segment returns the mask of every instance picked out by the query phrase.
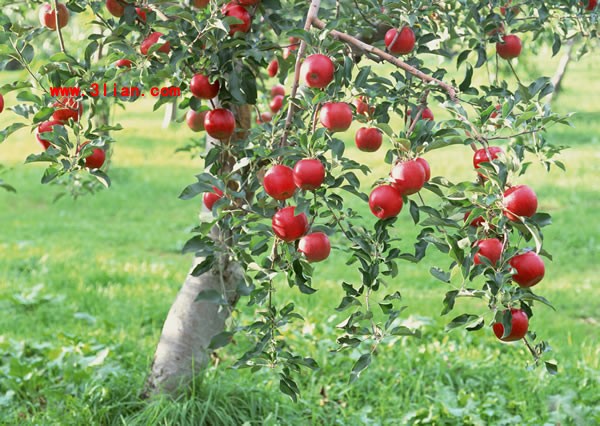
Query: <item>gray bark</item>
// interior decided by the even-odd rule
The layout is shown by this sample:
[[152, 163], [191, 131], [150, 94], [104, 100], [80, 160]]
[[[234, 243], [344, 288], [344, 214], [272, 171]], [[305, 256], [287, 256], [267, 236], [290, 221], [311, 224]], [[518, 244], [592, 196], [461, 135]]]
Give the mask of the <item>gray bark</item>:
[[563, 79], [566, 73], [568, 66], [572, 59], [572, 53], [574, 42], [574, 37], [567, 42], [565, 51], [559, 62], [559, 64], [555, 73], [551, 80], [554, 87], [554, 91], [552, 92], [550, 100], [554, 100], [560, 91]]
[[162, 128], [168, 128], [170, 125], [170, 123], [175, 121], [177, 117], [177, 97], [174, 97], [172, 101], [166, 104], [166, 105], [162, 126]]

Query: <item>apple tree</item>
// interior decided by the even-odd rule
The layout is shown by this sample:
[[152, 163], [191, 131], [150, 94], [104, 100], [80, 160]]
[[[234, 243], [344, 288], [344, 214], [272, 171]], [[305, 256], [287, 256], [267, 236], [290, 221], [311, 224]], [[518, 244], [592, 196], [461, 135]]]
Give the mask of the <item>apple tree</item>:
[[[182, 251], [195, 254], [192, 267], [166, 318], [145, 391], [175, 393], [209, 362], [211, 353], [238, 338], [246, 342], [234, 367], [251, 369], [272, 368], [280, 375], [280, 389], [295, 400], [299, 392], [295, 377], [301, 370], [319, 368], [311, 356], [282, 336], [302, 318], [275, 288], [286, 284], [309, 298], [320, 290], [311, 277], [331, 252], [331, 238], [356, 274], [339, 285], [339, 304], [330, 308], [345, 315], [337, 340], [339, 353], [351, 348], [363, 353], [348, 374], [354, 381], [371, 362], [377, 345], [420, 333], [399, 324], [403, 309], [398, 274], [404, 262], [420, 262], [432, 249], [447, 254], [447, 264], [429, 272], [450, 288], [440, 296], [442, 315], [450, 315], [458, 298], [478, 298], [487, 314], [458, 312], [448, 320], [447, 329], [463, 327], [472, 332], [492, 332], [502, 341], [523, 340], [536, 363], [556, 372], [556, 365], [543, 357], [549, 346], [533, 332], [534, 306], [551, 303], [531, 289], [544, 278], [544, 262], [552, 257], [544, 250], [542, 228], [551, 222], [549, 214], [538, 211], [534, 184], [526, 176], [532, 162], [564, 168], [556, 158], [561, 148], [548, 143], [545, 132], [555, 124], [568, 124], [568, 117], [553, 112], [547, 100], [554, 88], [548, 77], [519, 75], [520, 55], [557, 55], [563, 43], [579, 36], [591, 44], [597, 36], [596, 0], [527, 1], [327, 1], [235, 0], [229, 2], [203, 1], [42, 1], [1, 2], [0, 64], [18, 63], [29, 77], [1, 86], [0, 93], [17, 92], [4, 109], [20, 118], [0, 132], [0, 143], [22, 127], [31, 127], [41, 147], [25, 161], [48, 163], [41, 179], [43, 184], [58, 184], [75, 197], [110, 185], [107, 157], [110, 147], [128, 143], [119, 137], [121, 126], [107, 115], [107, 105], [133, 103], [153, 87], [164, 88], [154, 107], [168, 103], [181, 90], [178, 102], [189, 128], [207, 137], [193, 139], [185, 148], [204, 159], [204, 167], [179, 197], [186, 200], [201, 196], [206, 210]], [[456, 144], [472, 148], [472, 155], [452, 160], [474, 171], [472, 181], [453, 182], [437, 173], [427, 154]], [[354, 121], [361, 124], [353, 139], [359, 150], [389, 165], [389, 174], [375, 176], [355, 157], [348, 156], [343, 136]], [[412, 251], [398, 248], [397, 216], [409, 215], [418, 231]], [[241, 318], [236, 310], [243, 303], [255, 315]], [[57, 87], [82, 89], [80, 93], [54, 91]], [[444, 115], [435, 118], [430, 106]]]

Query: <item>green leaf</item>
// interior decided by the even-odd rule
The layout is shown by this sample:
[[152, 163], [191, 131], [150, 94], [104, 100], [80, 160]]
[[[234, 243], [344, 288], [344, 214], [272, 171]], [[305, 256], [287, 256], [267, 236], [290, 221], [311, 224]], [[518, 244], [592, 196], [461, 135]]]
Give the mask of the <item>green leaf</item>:
[[446, 272], [441, 269], [437, 267], [431, 267], [430, 270], [431, 275], [443, 282], [448, 283], [450, 282], [450, 273]]
[[234, 333], [228, 331], [224, 331], [216, 335], [212, 338], [210, 343], [209, 346], [210, 349], [217, 349], [225, 346], [229, 344], [233, 339]]
[[208, 289], [200, 292], [195, 299], [195, 302], [204, 302], [222, 305], [228, 305], [228, 302], [219, 291], [212, 289]]
[[454, 318], [451, 322], [446, 325], [446, 331], [448, 331], [465, 325], [477, 320], [481, 320], [480, 319], [479, 315], [463, 314]]
[[370, 364], [371, 360], [371, 353], [366, 353], [360, 356], [360, 357], [353, 366], [349, 382], [352, 383], [356, 381], [359, 377], [361, 372], [367, 368]]

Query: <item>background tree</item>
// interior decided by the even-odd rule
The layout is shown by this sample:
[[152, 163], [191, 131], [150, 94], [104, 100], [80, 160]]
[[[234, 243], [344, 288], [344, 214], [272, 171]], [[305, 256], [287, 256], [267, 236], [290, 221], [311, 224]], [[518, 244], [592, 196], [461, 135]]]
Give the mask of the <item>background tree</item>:
[[[17, 90], [20, 103], [6, 108], [26, 119], [3, 130], [2, 140], [26, 124], [36, 128], [44, 151], [28, 157], [27, 162], [48, 162], [41, 183], [61, 183], [75, 196], [110, 184], [104, 159], [119, 124], [92, 120], [106, 110], [104, 95], [94, 96], [94, 84], [106, 82], [107, 87], [180, 87], [183, 93], [179, 108], [206, 114], [201, 123], [212, 138], [208, 146], [189, 146], [205, 158], [205, 169], [180, 195], [184, 200], [202, 194], [213, 218], [202, 220], [183, 249], [196, 255], [193, 266], [165, 323], [146, 391], [165, 390], [174, 393], [207, 363], [210, 352], [231, 342], [235, 335], [247, 342], [236, 367], [274, 368], [280, 376], [280, 389], [295, 399], [299, 392], [294, 377], [302, 368], [317, 368], [316, 362], [284, 338], [281, 330], [301, 318], [290, 304], [273, 296], [282, 279], [308, 296], [318, 290], [311, 281], [313, 262], [328, 254], [327, 235], [343, 234], [349, 254], [348, 265], [356, 265], [359, 275], [354, 282], [342, 282], [338, 310], [348, 314], [340, 325], [339, 350], [354, 348], [363, 353], [351, 370], [351, 380], [358, 378], [381, 343], [418, 332], [399, 325], [401, 298], [395, 280], [402, 261], [419, 262], [429, 246], [448, 254], [449, 267], [431, 269], [432, 275], [454, 287], [445, 294], [443, 314], [449, 314], [459, 297], [481, 298], [487, 314], [462, 313], [449, 321], [448, 328], [463, 327], [475, 332], [488, 324], [501, 340], [523, 339], [537, 363], [549, 346], [526, 327], [535, 303], [549, 303], [529, 289], [543, 277], [542, 227], [550, 223], [549, 215], [536, 211], [535, 184], [522, 178], [533, 158], [549, 167], [563, 165], [554, 159], [560, 148], [548, 144], [543, 134], [552, 124], [568, 123], [567, 118], [552, 112], [545, 99], [554, 89], [546, 76], [530, 82], [519, 79], [515, 58], [532, 47], [550, 42], [555, 55], [564, 41], [580, 35], [587, 43], [596, 36], [596, 4], [582, 5], [577, 1], [513, 3], [495, 2], [345, 2], [240, 2], [236, 4], [158, 2], [74, 1], [64, 4], [27, 2], [3, 5], [1, 59], [19, 62], [32, 77], [0, 88], [2, 94]], [[373, 190], [362, 187], [359, 177], [369, 169], [344, 155], [344, 144], [334, 133], [347, 129], [353, 119], [364, 123], [371, 136], [356, 142], [366, 150], [374, 150], [383, 134], [393, 147], [380, 155], [390, 166], [390, 176], [382, 176]], [[422, 155], [457, 143], [473, 146], [476, 182], [452, 182], [430, 170]], [[403, 205], [421, 231], [411, 253], [400, 249], [394, 235], [394, 222]], [[226, 321], [241, 297], [256, 310], [251, 320], [238, 319], [225, 331]], [[375, 217], [364, 217], [346, 205], [346, 197], [357, 197], [369, 205]], [[50, 87], [82, 87], [82, 96], [51, 96]], [[289, 97], [268, 86], [267, 73], [288, 84]], [[90, 23], [83, 38], [69, 33], [73, 19]], [[119, 105], [135, 101], [138, 95], [120, 91], [112, 100]], [[434, 119], [427, 105], [435, 103], [447, 109], [448, 117]], [[273, 117], [261, 114], [256, 126], [250, 113], [264, 112], [268, 101]], [[434, 56], [456, 60], [457, 73], [445, 61], [435, 65]], [[39, 8], [40, 26], [26, 11]], [[48, 61], [34, 62], [37, 53], [48, 53]], [[404, 120], [404, 128], [394, 128], [394, 117]], [[157, 100], [156, 109], [171, 99], [165, 95]], [[552, 372], [556, 364], [544, 361]]]

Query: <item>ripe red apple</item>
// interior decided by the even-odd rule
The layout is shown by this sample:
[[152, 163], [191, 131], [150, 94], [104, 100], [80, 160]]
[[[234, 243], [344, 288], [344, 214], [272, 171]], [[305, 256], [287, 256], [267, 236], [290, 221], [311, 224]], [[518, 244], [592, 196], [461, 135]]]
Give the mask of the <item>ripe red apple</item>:
[[[153, 45], [157, 43], [159, 39], [164, 35], [159, 32], [152, 32], [147, 38], [143, 40], [140, 46], [140, 50], [143, 55], [147, 55], [149, 50]], [[157, 51], [168, 54], [170, 51], [170, 43], [166, 40]]]
[[509, 59], [516, 58], [520, 55], [522, 48], [522, 44], [520, 38], [513, 34], [503, 36], [503, 42], [496, 43], [496, 49], [497, 53], [501, 58], [505, 59]]
[[502, 105], [498, 104], [495, 106], [495, 110], [491, 112], [490, 117], [490, 119], [495, 119], [500, 113], [501, 109], [501, 106]]
[[126, 2], [121, 0], [106, 0], [105, 4], [107, 9], [109, 13], [118, 18], [122, 17], [124, 14], [125, 6]]
[[516, 185], [506, 190], [503, 195], [504, 215], [512, 221], [520, 221], [519, 216], [531, 217], [537, 212], [537, 197], [534, 191], [529, 187], [525, 185]]
[[299, 45], [300, 42], [298, 38], [294, 37], [289, 37], [289, 46], [285, 47], [283, 51], [283, 59], [287, 59], [290, 55], [293, 52], [298, 49]]
[[245, 33], [249, 31], [251, 27], [251, 22], [252, 18], [248, 11], [242, 6], [238, 4], [232, 3], [228, 3], [223, 9], [224, 16], [236, 18], [244, 22], [237, 24], [230, 24], [229, 35], [233, 35], [237, 32], [241, 32]]
[[283, 85], [279, 84], [276, 85], [271, 88], [271, 97], [280, 96], [285, 96], [285, 89]]
[[431, 176], [431, 172], [429, 164], [424, 158], [420, 157], [419, 157], [414, 160], [417, 162], [421, 165], [425, 173], [425, 182], [429, 181]]
[[293, 171], [293, 179], [296, 186], [301, 189], [306, 190], [315, 190], [321, 186], [325, 178], [325, 169], [323, 164], [317, 159], [302, 159], [295, 164]]
[[[399, 31], [396, 29], [391, 29], [386, 32], [384, 39], [385, 44], [389, 52], [393, 54], [407, 54], [411, 52], [414, 48], [416, 40], [415, 35], [413, 31], [410, 27], [404, 27]], [[394, 43], [394, 38], [396, 40]]]
[[543, 261], [539, 255], [532, 251], [521, 254], [517, 255], [510, 259], [509, 263], [516, 271], [512, 278], [520, 287], [530, 287], [534, 286], [544, 278], [545, 272], [545, 266]]
[[78, 122], [83, 113], [83, 106], [82, 102], [77, 102], [74, 98], [70, 97], [64, 97], [54, 102], [52, 106], [56, 109], [52, 115], [52, 119], [63, 122], [67, 122], [69, 118], [73, 119], [73, 120]]
[[267, 68], [268, 75], [271, 77], [275, 77], [277, 75], [279, 68], [279, 64], [277, 59], [272, 59]]
[[213, 138], [221, 140], [228, 140], [233, 134], [236, 126], [234, 114], [229, 110], [221, 108], [210, 110], [205, 116], [204, 127], [207, 133]]
[[208, 111], [204, 111], [198, 112], [191, 109], [186, 113], [186, 123], [192, 131], [197, 132], [205, 130], [204, 123], [205, 117]]
[[280, 95], [275, 95], [272, 99], [269, 104], [269, 107], [274, 114], [275, 114], [280, 111], [283, 105], [284, 96]]
[[294, 183], [294, 176], [293, 171], [290, 167], [283, 165], [275, 165], [268, 170], [264, 177], [263, 184], [265, 192], [276, 200], [285, 200], [292, 197], [296, 190], [296, 186]]
[[[41, 25], [47, 28], [52, 30], [56, 30], [56, 13], [51, 4], [49, 3], [44, 3], [40, 8], [38, 17]], [[61, 3], [57, 3], [58, 19], [59, 28], [63, 28], [68, 24], [69, 18], [69, 12], [66, 6]]]
[[301, 68], [301, 77], [308, 87], [315, 88], [326, 88], [333, 80], [335, 71], [333, 62], [328, 56], [321, 54], [314, 54], [307, 57], [304, 61]]
[[52, 132], [55, 126], [62, 126], [63, 122], [56, 120], [49, 120], [41, 123], [38, 127], [36, 133], [36, 139], [43, 147], [46, 151], [50, 147], [51, 143], [50, 141], [41, 137], [41, 133]]
[[[485, 220], [482, 216], [478, 216], [471, 221], [469, 225], [475, 227], [477, 227], [481, 225], [485, 222]], [[466, 222], [471, 212], [470, 211], [466, 211], [464, 215], [463, 220]]]
[[381, 185], [372, 191], [369, 197], [369, 206], [372, 213], [381, 220], [397, 216], [401, 211], [403, 204], [402, 196], [399, 191], [390, 185]]
[[353, 103], [355, 105], [357, 113], [362, 115], [369, 116], [373, 114], [375, 110], [375, 107], [369, 105], [365, 100], [364, 96], [360, 96], [354, 100]]
[[308, 231], [309, 227], [308, 219], [304, 213], [297, 215], [294, 214], [295, 207], [291, 206], [280, 209], [275, 213], [272, 219], [272, 228], [276, 236], [285, 241], [288, 242], [294, 241], [303, 236]]
[[192, 3], [193, 6], [197, 8], [205, 8], [210, 2], [210, 0], [193, 0]]
[[502, 254], [503, 248], [501, 241], [495, 238], [478, 240], [475, 244], [478, 248], [478, 250], [474, 256], [474, 264], [482, 264], [483, 262], [481, 256], [486, 257], [494, 267], [500, 259]]
[[426, 176], [426, 172], [421, 164], [415, 160], [410, 160], [398, 163], [391, 169], [391, 176], [394, 181], [393, 186], [403, 195], [410, 195], [419, 191], [424, 185]]
[[500, 7], [501, 14], [505, 16], [507, 14], [507, 10], [510, 9], [511, 9], [512, 14], [515, 16], [519, 14], [520, 12], [520, 8], [517, 6], [510, 7], [512, 0], [508, 0], [505, 5]]
[[310, 262], [319, 262], [324, 260], [329, 256], [331, 249], [329, 238], [324, 232], [315, 232], [302, 237], [299, 242], [298, 249], [306, 258]]
[[0, 113], [3, 112], [4, 106], [4, 99], [2, 94], [0, 94]]
[[220, 189], [215, 186], [213, 186], [213, 192], [205, 192], [203, 195], [203, 202], [206, 208], [211, 211], [215, 203], [222, 198], [223, 194], [223, 193]]
[[511, 313], [512, 317], [511, 322], [511, 331], [508, 336], [502, 338], [504, 331], [504, 326], [500, 323], [495, 323], [493, 326], [493, 330], [497, 338], [503, 341], [508, 342], [519, 340], [523, 338], [527, 334], [528, 328], [528, 319], [527, 315], [523, 310], [517, 309], [511, 309]]
[[434, 121], [434, 117], [433, 113], [430, 108], [426, 107], [425, 107], [421, 115], [421, 119], [424, 120]]
[[106, 155], [104, 150], [100, 148], [94, 148], [92, 152], [89, 156], [85, 158], [85, 166], [90, 169], [96, 169], [102, 167], [105, 161]]
[[220, 85], [218, 79], [212, 83], [210, 83], [209, 77], [202, 74], [195, 74], [192, 78], [190, 84], [190, 90], [193, 95], [201, 99], [211, 99], [217, 96], [219, 92]]
[[145, 24], [147, 21], [147, 13], [151, 13], [151, 10], [146, 8], [145, 8], [135, 7], [136, 13], [140, 21]]
[[[473, 165], [475, 169], [480, 168], [480, 163], [487, 163], [491, 162], [497, 158], [498, 158], [499, 154], [504, 153], [503, 148], [495, 146], [491, 146], [489, 147], [480, 149], [475, 152], [473, 158]], [[482, 176], [481, 173], [477, 173]]]
[[268, 111], [264, 112], [262, 112], [258, 118], [257, 116], [257, 124], [266, 123], [268, 123], [272, 121], [272, 113]]
[[383, 138], [381, 130], [377, 128], [372, 128], [362, 127], [356, 132], [355, 139], [355, 143], [358, 149], [365, 152], [375, 152], [381, 147]]
[[115, 61], [114, 65], [117, 67], [122, 68], [120, 67], [127, 68], [131, 68], [133, 64], [131, 60], [123, 58], [116, 61]]
[[597, 5], [597, 0], [588, 0], [587, 6], [585, 8], [586, 11], [591, 11], [595, 9]]
[[322, 107], [320, 113], [320, 118], [321, 124], [331, 132], [338, 132], [347, 130], [351, 125], [353, 116], [351, 107], [346, 102], [327, 102]]

